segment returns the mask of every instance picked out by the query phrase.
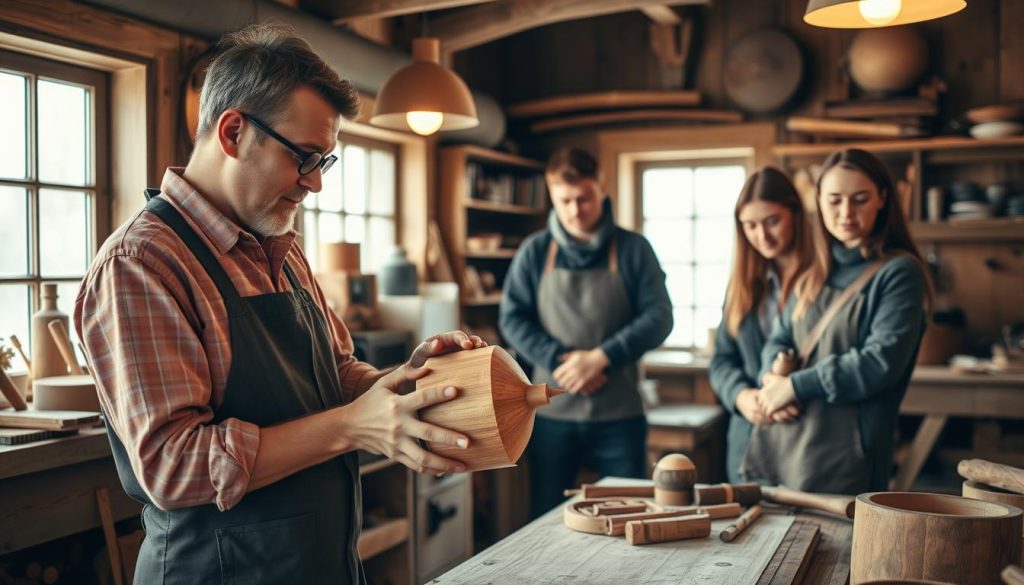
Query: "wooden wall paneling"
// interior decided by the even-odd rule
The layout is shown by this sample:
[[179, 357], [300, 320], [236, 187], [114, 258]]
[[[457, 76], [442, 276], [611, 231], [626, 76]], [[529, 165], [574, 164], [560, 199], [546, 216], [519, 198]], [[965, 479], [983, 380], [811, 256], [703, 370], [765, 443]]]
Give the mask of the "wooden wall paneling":
[[805, 61], [804, 79], [797, 105], [790, 114], [795, 115], [818, 115], [821, 111], [821, 104], [826, 97], [825, 84], [832, 77], [839, 66], [838, 56], [829, 53], [829, 37], [837, 37], [840, 31], [811, 26], [803, 22], [803, 16], [807, 6], [807, 0], [784, 0], [783, 10], [784, 14], [783, 26], [788, 29], [800, 45]]
[[1000, 49], [999, 54], [999, 101], [1024, 100], [1024, 77], [1021, 73], [1022, 62], [1024, 62], [1024, 2], [1009, 0], [1003, 0], [998, 7], [998, 32]]
[[[658, 64], [650, 45], [650, 18], [637, 10], [615, 15], [611, 15], [596, 19], [594, 32], [597, 41], [597, 70], [599, 82], [604, 87], [620, 89], [637, 90], [652, 88], [662, 88]], [[599, 42], [604, 39], [615, 39], [615, 43]], [[631, 34], [623, 34], [623, 30], [628, 30]], [[682, 89], [678, 87], [666, 89]]]
[[[1000, 0], [972, 0], [963, 11], [938, 20], [940, 37], [930, 40], [932, 54], [937, 56], [941, 77], [946, 81], [948, 88], [942, 109], [945, 118], [955, 118], [971, 107], [992, 104], [998, 101], [998, 84], [999, 26], [996, 20]], [[1019, 56], [1014, 63], [1019, 75], [1020, 61]], [[1001, 2], [1007, 4], [1020, 3], [1010, 0]]]
[[726, 33], [726, 27], [734, 0], [722, 0], [705, 10], [699, 18], [701, 26], [697, 32], [698, 37], [695, 45], [697, 64], [695, 70], [695, 88], [703, 93], [705, 107], [730, 107], [731, 103], [725, 97], [722, 80], [722, 73], [725, 55], [728, 48]]
[[987, 345], [998, 339], [1002, 326], [1024, 321], [1024, 305], [1020, 301], [1020, 292], [1024, 287], [1024, 243], [1001, 244], [962, 244], [937, 244], [945, 281], [951, 286], [950, 295], [954, 303], [966, 312], [970, 340], [979, 345], [978, 349], [988, 349]]

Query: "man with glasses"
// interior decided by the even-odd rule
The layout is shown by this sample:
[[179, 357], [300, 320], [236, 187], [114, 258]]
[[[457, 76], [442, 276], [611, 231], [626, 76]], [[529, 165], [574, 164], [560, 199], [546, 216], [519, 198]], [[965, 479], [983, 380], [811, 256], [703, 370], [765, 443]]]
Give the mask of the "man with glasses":
[[356, 546], [361, 522], [357, 448], [384, 454], [422, 473], [463, 472], [464, 464], [424, 451], [421, 440], [468, 446], [468, 437], [418, 421], [417, 410], [455, 397], [457, 389], [402, 395], [397, 390], [426, 373], [422, 365], [431, 355], [482, 346], [484, 342], [458, 331], [422, 342], [405, 365], [384, 373], [354, 359], [352, 339], [344, 325], [329, 309], [290, 226], [307, 193], [321, 190], [321, 175], [331, 169], [341, 117], [352, 119], [358, 112], [357, 92], [288, 28], [257, 24], [225, 36], [206, 76], [195, 148], [186, 168], [169, 168], [145, 208], [104, 243], [81, 287], [73, 316], [95, 378], [118, 471], [126, 492], [142, 504], [146, 534], [136, 567], [135, 583], [364, 583]]

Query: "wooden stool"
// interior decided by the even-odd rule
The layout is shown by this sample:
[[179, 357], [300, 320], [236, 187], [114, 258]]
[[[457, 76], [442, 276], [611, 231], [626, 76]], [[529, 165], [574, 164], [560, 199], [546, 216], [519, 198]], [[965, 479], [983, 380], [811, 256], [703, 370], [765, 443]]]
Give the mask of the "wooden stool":
[[722, 481], [724, 466], [724, 446], [726, 413], [720, 406], [697, 404], [669, 404], [651, 408], [646, 415], [649, 427], [648, 434], [648, 459], [651, 470], [661, 457], [669, 453], [683, 453], [692, 459], [697, 469], [697, 481], [702, 483]]

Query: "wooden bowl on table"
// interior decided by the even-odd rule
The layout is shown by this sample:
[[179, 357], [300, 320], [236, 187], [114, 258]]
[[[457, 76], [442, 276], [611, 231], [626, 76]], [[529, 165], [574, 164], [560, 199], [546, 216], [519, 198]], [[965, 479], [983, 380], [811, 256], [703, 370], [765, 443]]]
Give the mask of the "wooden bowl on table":
[[851, 559], [851, 583], [855, 585], [879, 579], [922, 579], [967, 584], [988, 584], [998, 582], [1001, 569], [1009, 564], [1018, 564], [1021, 556], [1022, 510], [1012, 506], [948, 495], [902, 492], [880, 492], [857, 495]]

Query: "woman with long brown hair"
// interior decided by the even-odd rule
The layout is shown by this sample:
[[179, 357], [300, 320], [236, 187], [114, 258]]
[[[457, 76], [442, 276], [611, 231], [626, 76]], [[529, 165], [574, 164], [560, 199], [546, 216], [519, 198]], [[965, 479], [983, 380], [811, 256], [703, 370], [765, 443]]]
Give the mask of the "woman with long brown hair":
[[911, 238], [891, 175], [880, 160], [862, 149], [847, 149], [832, 153], [825, 161], [817, 186], [818, 213], [815, 223], [816, 260], [796, 284], [796, 302], [783, 313], [762, 351], [762, 371], [767, 371], [778, 352], [798, 347], [804, 359], [803, 368], [787, 376], [764, 375], [764, 385], [756, 397], [765, 417], [797, 405], [801, 414], [793, 423], [755, 428], [743, 464], [746, 477], [808, 491], [854, 494], [887, 488], [893, 449], [893, 436], [900, 403], [907, 388], [925, 326], [932, 291], [925, 264]]
[[715, 353], [710, 366], [711, 386], [731, 416], [728, 435], [727, 472], [730, 482], [740, 481], [739, 467], [746, 449], [753, 425], [791, 420], [798, 413], [795, 408], [782, 409], [770, 417], [762, 413], [756, 398], [761, 361], [761, 352], [773, 322], [787, 302], [796, 279], [810, 264], [812, 257], [812, 243], [801, 200], [789, 179], [775, 167], [764, 167], [751, 175], [743, 186], [735, 207], [735, 247], [731, 279], [725, 302], [722, 321], [715, 336]]

